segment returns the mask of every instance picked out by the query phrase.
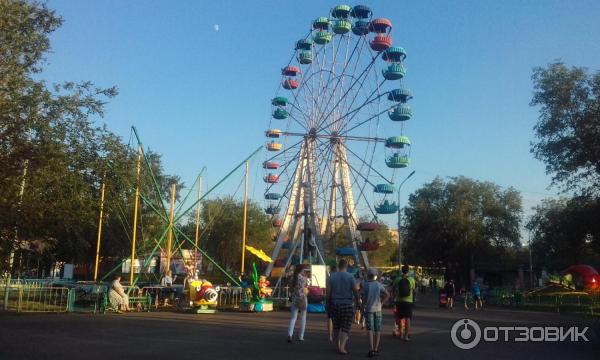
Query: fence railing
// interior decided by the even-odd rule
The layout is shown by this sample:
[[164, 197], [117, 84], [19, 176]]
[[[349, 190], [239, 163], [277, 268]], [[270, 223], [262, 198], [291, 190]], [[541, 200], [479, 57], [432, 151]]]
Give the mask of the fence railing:
[[63, 287], [17, 286], [2, 286], [0, 289], [0, 310], [23, 312], [65, 312], [69, 311], [72, 298], [72, 293], [69, 288]]
[[511, 289], [498, 288], [491, 289], [486, 298], [488, 305], [508, 306], [517, 308], [565, 313], [577, 313], [590, 316], [600, 316], [600, 293], [572, 292], [563, 292], [543, 293], [537, 292], [529, 293], [525, 293]]
[[241, 287], [221, 287], [219, 293], [217, 303], [218, 303], [217, 308], [219, 309], [226, 310], [239, 309], [241, 304], [244, 300], [247, 295], [248, 294], [244, 294], [245, 289]]

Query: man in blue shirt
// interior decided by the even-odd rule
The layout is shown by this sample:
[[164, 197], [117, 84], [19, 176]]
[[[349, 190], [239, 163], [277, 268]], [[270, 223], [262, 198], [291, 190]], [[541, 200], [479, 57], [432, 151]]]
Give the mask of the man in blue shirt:
[[374, 268], [369, 268], [367, 272], [367, 281], [363, 283], [362, 294], [363, 299], [362, 304], [363, 313], [366, 318], [366, 325], [369, 338], [370, 350], [367, 357], [372, 357], [379, 354], [379, 348], [382, 317], [382, 303], [386, 303], [389, 298], [389, 294], [382, 284], [377, 281], [378, 270]]
[[473, 283], [471, 290], [473, 297], [475, 305], [475, 309], [481, 309], [483, 308], [481, 294], [481, 289], [480, 285], [476, 279]]
[[346, 346], [354, 315], [354, 300], [358, 305], [360, 302], [360, 297], [358, 291], [358, 287], [352, 275], [347, 272], [348, 262], [342, 258], [338, 264], [338, 271], [332, 274], [329, 279], [327, 299], [332, 309], [334, 337], [338, 352], [341, 354], [347, 354]]

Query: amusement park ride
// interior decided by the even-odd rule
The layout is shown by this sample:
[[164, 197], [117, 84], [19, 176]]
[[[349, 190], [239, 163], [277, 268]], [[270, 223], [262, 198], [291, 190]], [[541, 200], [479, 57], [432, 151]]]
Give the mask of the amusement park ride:
[[[375, 18], [371, 9], [361, 5], [356, 6], [340, 5], [332, 9], [328, 17], [318, 17], [312, 23], [310, 32], [296, 42], [290, 62], [282, 68], [280, 87], [271, 102], [271, 119], [269, 128], [266, 132], [268, 156], [264, 162], [266, 190], [264, 196], [267, 205], [264, 211], [272, 216], [275, 244], [271, 257], [276, 260], [268, 265], [265, 274], [281, 278], [289, 266], [299, 263], [325, 264], [327, 257], [325, 244], [333, 241], [336, 232], [342, 231], [347, 243], [336, 248], [336, 255], [353, 257], [357, 268], [369, 267], [367, 252], [377, 249], [378, 244], [369, 241], [369, 232], [378, 229], [378, 215], [397, 214], [400, 206], [393, 198], [396, 191], [394, 171], [409, 166], [411, 142], [405, 134], [405, 124], [413, 115], [407, 103], [413, 96], [404, 85], [406, 51], [402, 47], [393, 46], [391, 21], [384, 18]], [[371, 222], [360, 222], [358, 211], [362, 200], [373, 216]], [[370, 191], [376, 199], [374, 204], [369, 204]], [[378, 162], [382, 147], [387, 155]]]
[[[302, 263], [322, 266], [333, 256], [351, 256], [354, 260], [354, 270], [369, 267], [367, 252], [377, 250], [379, 243], [369, 240], [368, 234], [378, 228], [380, 215], [399, 214], [399, 205], [395, 200], [395, 171], [409, 166], [411, 142], [405, 133], [405, 124], [412, 116], [412, 110], [407, 103], [413, 96], [404, 85], [406, 51], [402, 47], [393, 46], [391, 21], [384, 18], [375, 18], [370, 8], [360, 5], [356, 6], [340, 5], [331, 10], [329, 16], [314, 19], [308, 34], [296, 42], [291, 60], [281, 71], [280, 87], [271, 102], [271, 123], [265, 134], [269, 140], [266, 146], [268, 156], [263, 163], [267, 188], [264, 195], [273, 228], [275, 244], [270, 257], [246, 245], [246, 209], [248, 189], [248, 161], [258, 153], [260, 147], [203, 195], [198, 186], [198, 198], [186, 209], [181, 209], [189, 193], [175, 211], [175, 188], [171, 189], [170, 199], [164, 199], [136, 130], [132, 128], [138, 143], [136, 188], [129, 276], [130, 287], [136, 286], [140, 277], [135, 274], [138, 207], [143, 205], [164, 221], [164, 231], [140, 267], [144, 272], [155, 253], [166, 253], [166, 270], [170, 269], [171, 256], [185, 244], [210, 262], [235, 286], [240, 286], [244, 280], [231, 275], [199, 247], [200, 203], [229, 176], [246, 164], [241, 274], [244, 274], [246, 250], [267, 263], [266, 271], [260, 277], [253, 263], [253, 285], [245, 304], [246, 309], [272, 310], [272, 303], [266, 299], [270, 294], [267, 277], [276, 280], [276, 290], [289, 266]], [[195, 279], [188, 284], [186, 304], [209, 313], [216, 302], [217, 290], [207, 281]], [[193, 240], [178, 227], [179, 220], [196, 208], [196, 234]], [[142, 168], [152, 181], [153, 197], [140, 193], [140, 175]], [[372, 214], [372, 221], [359, 221], [360, 203]], [[102, 217], [101, 205], [96, 265], [94, 278], [96, 282], [100, 248]], [[332, 243], [336, 244], [335, 254], [326, 253]], [[369, 200], [371, 191], [376, 199], [373, 204]], [[315, 274], [322, 271], [315, 265]]]

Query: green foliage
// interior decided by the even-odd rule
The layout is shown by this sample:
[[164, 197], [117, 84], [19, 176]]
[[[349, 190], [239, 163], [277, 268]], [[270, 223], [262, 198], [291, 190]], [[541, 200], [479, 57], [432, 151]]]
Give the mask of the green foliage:
[[534, 128], [537, 142], [533, 143], [531, 150], [535, 157], [546, 164], [546, 172], [553, 175], [553, 183], [562, 186], [563, 190], [570, 192], [577, 191], [584, 195], [600, 196], [600, 71], [590, 75], [585, 68], [572, 67], [568, 68], [562, 61], [549, 64], [546, 68], [536, 68], [533, 73], [534, 95], [530, 105], [540, 107], [540, 116]]
[[[236, 200], [232, 197], [228, 196], [205, 201], [201, 212], [202, 220], [202, 228], [206, 230], [200, 240], [200, 247], [211, 255], [218, 263], [229, 271], [239, 273], [241, 264], [242, 234], [243, 202]], [[270, 218], [258, 204], [249, 200], [247, 214], [247, 231], [246, 244], [269, 253], [273, 246]], [[245, 273], [250, 273], [252, 261], [260, 262], [255, 256], [246, 251]], [[194, 225], [192, 220], [186, 227], [188, 233], [193, 234]]]
[[370, 266], [392, 266], [397, 264], [398, 243], [392, 240], [389, 228], [386, 224], [380, 224], [377, 230], [369, 232], [362, 232], [362, 237], [363, 241], [376, 242], [380, 245], [377, 250], [367, 252]]
[[531, 231], [534, 262], [539, 267], [546, 267], [553, 270], [562, 270], [570, 265], [581, 264], [590, 264], [596, 267], [600, 266], [600, 215], [600, 203], [596, 201], [592, 202], [582, 197], [576, 197], [572, 199], [545, 200], [539, 205], [535, 207], [535, 212], [528, 222], [526, 227]]
[[463, 177], [456, 177], [447, 183], [438, 177], [410, 195], [409, 203], [405, 211], [405, 221], [403, 251], [409, 263], [427, 265], [443, 265], [449, 267], [462, 267], [465, 271], [468, 263], [481, 264], [490, 260], [490, 255], [494, 259], [520, 247], [520, 236], [519, 231], [521, 210], [521, 196], [513, 187], [505, 190], [490, 182], [482, 182]]
[[[133, 194], [136, 156], [121, 139], [102, 126], [96, 125], [95, 120], [103, 116], [106, 101], [117, 95], [116, 87], [100, 88], [86, 81], [50, 85], [33, 77], [43, 70], [44, 54], [51, 49], [48, 35], [62, 25], [62, 19], [43, 4], [18, 0], [0, 0], [0, 260], [0, 268], [5, 268], [7, 256], [12, 250], [42, 254], [49, 261], [90, 261], [94, 256], [101, 182], [106, 181], [105, 221], [102, 254], [106, 256], [127, 254], [130, 246], [131, 227], [127, 220], [133, 213]], [[147, 207], [139, 211], [146, 215], [140, 227], [149, 240], [165, 225]], [[149, 152], [151, 165], [155, 170], [163, 195], [173, 181], [179, 182], [179, 178], [163, 175], [159, 155]], [[159, 199], [152, 192], [152, 183], [143, 176], [142, 192], [148, 194], [151, 200]]]

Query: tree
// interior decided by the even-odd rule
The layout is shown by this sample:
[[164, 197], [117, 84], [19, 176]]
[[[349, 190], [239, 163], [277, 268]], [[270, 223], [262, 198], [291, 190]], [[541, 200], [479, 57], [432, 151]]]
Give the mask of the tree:
[[533, 70], [534, 95], [530, 105], [540, 107], [540, 116], [534, 129], [537, 142], [533, 143], [531, 150], [535, 157], [546, 164], [546, 172], [552, 175], [552, 184], [560, 186], [563, 191], [574, 195], [572, 199], [546, 200], [535, 208], [535, 212], [526, 226], [533, 233], [532, 246], [536, 264], [559, 270], [570, 264], [584, 262], [599, 263], [600, 251], [600, 232], [598, 222], [600, 215], [600, 71], [590, 75], [587, 69], [578, 67], [568, 68], [564, 63], [557, 61], [544, 68], [540, 67]]
[[[16, 250], [18, 255], [25, 256], [34, 250], [48, 261], [88, 261], [94, 257], [100, 189], [103, 180], [107, 183], [104, 255], [123, 255], [130, 246], [126, 214], [133, 214], [133, 196], [136, 156], [121, 139], [103, 126], [96, 125], [95, 119], [103, 116], [106, 101], [117, 95], [116, 87], [100, 88], [87, 81], [50, 85], [37, 79], [37, 74], [43, 71], [44, 54], [51, 49], [48, 35], [62, 25], [62, 19], [42, 3], [19, 0], [0, 0], [0, 260], [0, 270], [6, 269], [8, 256]], [[178, 178], [163, 174], [159, 155], [150, 153], [151, 162], [163, 192], [171, 181], [179, 182]], [[162, 227], [162, 221], [155, 216], [145, 223], [147, 229]], [[145, 176], [142, 188], [146, 194], [151, 194], [152, 184]]]
[[371, 232], [363, 232], [362, 237], [364, 241], [370, 241], [379, 243], [379, 248], [376, 250], [368, 252], [369, 265], [378, 267], [381, 266], [392, 266], [397, 264], [398, 250], [398, 243], [392, 240], [389, 228], [386, 224], [380, 224], [378, 228]]
[[600, 236], [600, 225], [597, 221], [600, 217], [600, 202], [591, 202], [587, 199], [582, 197], [576, 197], [571, 199], [546, 199], [539, 205], [535, 207], [535, 212], [529, 220], [526, 226], [531, 232], [532, 251], [534, 258], [534, 263], [539, 267], [545, 267], [555, 270], [561, 270], [571, 265], [583, 263], [600, 266], [600, 244], [598, 240]]
[[552, 175], [553, 184], [560, 185], [564, 191], [596, 196], [600, 195], [600, 71], [590, 75], [585, 68], [575, 67], [568, 68], [563, 62], [558, 61], [550, 64], [545, 68], [539, 67], [534, 69], [532, 77], [534, 88], [534, 95], [530, 105], [540, 107], [540, 116], [534, 128], [537, 141], [532, 144], [531, 150], [535, 157], [546, 164], [546, 172]]
[[405, 239], [403, 251], [409, 263], [436, 266], [440, 264], [463, 274], [470, 268], [473, 269], [475, 265], [490, 265], [486, 259], [494, 259], [510, 250], [520, 248], [520, 218], [522, 210], [520, 194], [513, 188], [503, 190], [497, 185], [490, 182], [481, 182], [458, 176], [447, 183], [438, 177], [410, 195], [408, 205], [405, 209]]
[[[199, 246], [221, 265], [229, 271], [238, 272], [241, 266], [242, 234], [243, 202], [237, 201], [232, 197], [229, 196], [208, 200], [203, 203], [201, 224], [203, 231]], [[255, 202], [249, 200], [247, 214], [247, 231], [246, 244], [269, 253], [273, 246], [270, 217], [265, 214], [263, 209]], [[261, 262], [250, 254], [246, 252], [245, 272], [250, 273], [252, 261]], [[193, 238], [195, 226], [195, 219], [190, 219], [185, 231]]]

